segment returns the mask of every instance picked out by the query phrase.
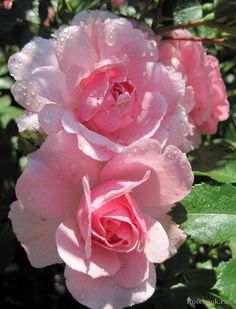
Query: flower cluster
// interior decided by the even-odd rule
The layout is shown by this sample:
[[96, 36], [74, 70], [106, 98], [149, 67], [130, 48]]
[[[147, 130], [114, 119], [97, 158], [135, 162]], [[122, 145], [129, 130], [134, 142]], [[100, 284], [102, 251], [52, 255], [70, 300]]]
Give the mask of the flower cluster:
[[197, 146], [202, 132], [215, 133], [218, 121], [228, 118], [228, 103], [225, 90], [215, 57], [206, 55], [201, 43], [162, 41], [147, 29], [105, 11], [84, 11], [75, 16], [71, 26], [61, 26], [52, 39], [36, 38], [9, 59], [9, 70], [16, 81], [12, 88], [12, 92], [17, 102], [25, 108], [25, 113], [18, 121], [19, 130], [31, 129], [46, 134], [47, 138], [38, 150], [28, 156], [28, 163], [16, 186], [17, 201], [12, 204], [9, 216], [12, 222], [14, 231], [25, 250], [33, 267], [43, 267], [51, 264], [65, 262], [66, 286], [77, 301], [91, 308], [121, 308], [145, 301], [152, 295], [155, 289], [156, 275], [153, 263], [161, 263], [176, 253], [177, 249], [185, 241], [185, 235], [167, 214], [173, 205], [189, 193], [193, 180], [191, 168], [185, 153]]

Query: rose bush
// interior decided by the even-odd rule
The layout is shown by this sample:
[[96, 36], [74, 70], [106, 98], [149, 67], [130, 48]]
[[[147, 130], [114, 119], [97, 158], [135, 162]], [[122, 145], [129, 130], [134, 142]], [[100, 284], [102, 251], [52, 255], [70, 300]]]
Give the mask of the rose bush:
[[[177, 72], [182, 73], [185, 78], [186, 84], [187, 86], [191, 87], [194, 92], [194, 98], [195, 104], [188, 116], [190, 122], [194, 125], [195, 129], [194, 138], [200, 140], [200, 133], [215, 134], [217, 131], [218, 122], [225, 120], [229, 117], [229, 104], [227, 97], [226, 89], [222, 79], [218, 64], [218, 60], [213, 56], [205, 54], [207, 53], [201, 42], [196, 42], [185, 40], [181, 41], [175, 40], [163, 40], [159, 46], [159, 61], [164, 64], [173, 66]], [[186, 30], [175, 30], [172, 34], [173, 38], [181, 39], [179, 38], [187, 39], [192, 37], [190, 33]]]
[[169, 66], [165, 66], [158, 62], [158, 54], [157, 43], [153, 37], [146, 32], [138, 29], [128, 20], [104, 11], [94, 11], [90, 12], [82, 12], [75, 16], [71, 26], [63, 26], [55, 33], [54, 38], [48, 40], [40, 38], [35, 39], [29, 43], [18, 53], [12, 56], [9, 61], [9, 69], [16, 82], [12, 87], [12, 92], [15, 98], [26, 110], [25, 114], [19, 121], [20, 130], [27, 128], [36, 128], [42, 130], [49, 135], [63, 129], [70, 134], [80, 135], [80, 146], [82, 151], [94, 158], [100, 160], [107, 160], [130, 144], [138, 140], [154, 137], [165, 147], [169, 144], [175, 145], [186, 151], [193, 147], [189, 138], [192, 134], [193, 126], [189, 123], [187, 114], [192, 110], [194, 104], [192, 91], [191, 87], [186, 87], [182, 75]]
[[186, 238], [183, 233], [167, 214], [173, 204], [181, 199], [190, 191], [193, 179], [190, 165], [185, 155], [176, 146], [167, 146], [164, 151], [155, 139], [139, 141], [129, 146], [106, 164], [93, 159], [83, 153], [77, 145], [77, 136], [62, 131], [48, 137], [39, 150], [29, 156], [29, 161], [22, 175], [17, 182], [16, 189], [17, 201], [12, 204], [10, 215], [15, 233], [26, 251], [31, 264], [37, 268], [64, 261], [66, 265], [65, 274], [67, 288], [78, 301], [92, 308], [120, 308], [144, 301], [154, 293], [156, 273], [152, 263], [159, 263], [173, 255]]

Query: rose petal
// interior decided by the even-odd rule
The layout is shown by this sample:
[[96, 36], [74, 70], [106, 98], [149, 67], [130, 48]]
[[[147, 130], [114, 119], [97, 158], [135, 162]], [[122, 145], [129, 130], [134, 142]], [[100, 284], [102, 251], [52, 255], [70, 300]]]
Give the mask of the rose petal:
[[39, 116], [39, 123], [42, 128], [46, 134], [54, 134], [58, 132], [63, 129], [62, 126], [62, 118], [63, 110], [62, 106], [54, 104], [46, 104], [39, 113], [38, 118]]
[[26, 111], [26, 112], [21, 115], [16, 121], [17, 121], [17, 125], [20, 133], [28, 129], [31, 130], [35, 130], [39, 131], [39, 127], [38, 114], [36, 113]]
[[11, 210], [9, 214], [9, 218], [11, 219], [13, 230], [16, 235], [18, 240], [21, 244], [25, 250], [32, 266], [41, 268], [52, 264], [59, 263], [63, 263], [57, 252], [55, 237], [55, 233], [57, 228], [60, 223], [60, 219], [47, 219], [43, 217], [37, 215], [27, 210], [17, 201], [11, 204]]
[[170, 208], [174, 205], [170, 205], [164, 209], [156, 209], [154, 208], [146, 209], [146, 213], [147, 213], [154, 218], [159, 221], [161, 225], [165, 230], [168, 236], [169, 242], [169, 257], [171, 257], [176, 254], [179, 247], [184, 243], [186, 239], [186, 235], [184, 233], [175, 222], [171, 220], [171, 218], [167, 213], [172, 209]]
[[53, 40], [45, 39], [38, 37], [32, 41], [25, 45], [23, 49], [19, 52], [10, 57], [8, 64], [10, 73], [16, 80], [30, 80], [32, 72], [37, 68], [47, 66], [52, 66], [56, 68], [58, 67], [58, 64], [56, 56], [54, 44]]
[[132, 195], [145, 212], [145, 207], [158, 207], [168, 205], [180, 200], [190, 191], [193, 180], [193, 176], [190, 165], [185, 155], [177, 148], [173, 146], [168, 146], [163, 154], [160, 145], [157, 141], [150, 139], [148, 140], [138, 141], [125, 149], [122, 153], [117, 155], [107, 163], [102, 172], [101, 178], [104, 182], [115, 178], [122, 179], [137, 180], [149, 169], [151, 172], [149, 179], [144, 183], [133, 190]]
[[147, 232], [149, 239], [146, 243], [144, 251], [149, 261], [153, 263], [160, 263], [166, 260], [169, 256], [169, 241], [168, 236], [160, 223], [149, 216], [145, 216], [145, 220], [147, 228]]
[[139, 285], [133, 288], [122, 287], [118, 285], [109, 277], [102, 277], [94, 279], [89, 276], [84, 274], [80, 272], [77, 272], [67, 266], [65, 269], [66, 285], [68, 289], [73, 296], [76, 300], [92, 309], [110, 309], [114, 308], [118, 309], [133, 305], [139, 303], [143, 302], [152, 296], [155, 290], [156, 274], [153, 264], [150, 264], [149, 269], [149, 277], [145, 280]]
[[142, 184], [148, 180], [150, 174], [148, 170], [144, 175], [142, 179], [138, 181], [126, 181], [112, 180], [103, 184], [102, 184], [94, 189], [92, 193], [92, 209], [94, 210], [100, 207], [106, 203], [120, 196], [124, 195], [129, 192], [130, 192], [136, 187]]
[[60, 225], [56, 233], [56, 240], [57, 244], [58, 252], [60, 256], [65, 262], [68, 265], [75, 270], [85, 273], [94, 278], [105, 276], [109, 275], [110, 276], [116, 273], [120, 267], [120, 263], [118, 255], [114, 252], [109, 251], [99, 246], [93, 245], [93, 250], [90, 257], [86, 258], [84, 246], [85, 245], [81, 237], [78, 224], [77, 225], [76, 219], [72, 217], [68, 219]]
[[117, 273], [112, 277], [112, 280], [122, 287], [131, 288], [137, 287], [139, 285], [145, 280], [148, 279], [149, 275], [149, 264], [150, 264], [147, 259], [147, 258], [143, 252], [131, 251], [133, 252], [123, 253], [119, 254], [120, 259], [121, 263], [121, 267]]
[[46, 217], [60, 217], [66, 214], [68, 215], [78, 207], [82, 192], [81, 180], [85, 174], [89, 175], [92, 186], [98, 178], [100, 171], [100, 165], [98, 161], [93, 160], [78, 149], [76, 141], [76, 136], [68, 134], [64, 132], [59, 132], [58, 134], [49, 136], [39, 150], [29, 155], [28, 159], [28, 163], [23, 173], [16, 183], [16, 195], [20, 202], [29, 210]]
[[82, 27], [74, 26], [70, 26], [66, 27], [63, 27], [58, 30], [55, 35], [57, 41], [56, 42], [57, 55], [59, 60], [60, 67], [64, 73], [73, 65], [76, 65], [83, 68], [90, 68], [98, 61], [98, 56], [96, 51], [90, 41], [89, 42], [89, 37]]
[[126, 128], [119, 130], [113, 134], [116, 139], [122, 144], [128, 145], [137, 140], [142, 139], [146, 139], [152, 137], [159, 127], [167, 109], [167, 105], [165, 99], [158, 93], [146, 92], [143, 98], [142, 107], [143, 109], [141, 113], [128, 128]]
[[[99, 160], [99, 158], [103, 157], [103, 158], [107, 157], [109, 152], [114, 154], [122, 151], [123, 147], [117, 143], [114, 142], [106, 137], [95, 132], [91, 131], [77, 121], [74, 115], [71, 111], [67, 110], [66, 110], [63, 115], [62, 120], [62, 125], [66, 132], [74, 134], [79, 134], [83, 136], [87, 140], [87, 144], [91, 144], [91, 148], [93, 144], [95, 147], [92, 157], [94, 157], [94, 154], [98, 153], [98, 155], [97, 159]], [[89, 155], [88, 151], [86, 153]], [[108, 157], [111, 157], [111, 153], [110, 156]], [[100, 146], [98, 147], [95, 146]], [[105, 156], [104, 154], [105, 151]]]
[[117, 15], [113, 14], [110, 12], [102, 10], [93, 10], [91, 11], [82, 11], [80, 12], [76, 15], [75, 16], [72, 21], [72, 25], [76, 25], [80, 26], [80, 25], [93, 23], [97, 21], [97, 20], [102, 21], [103, 21], [107, 18], [113, 18], [113, 19], [117, 18]]

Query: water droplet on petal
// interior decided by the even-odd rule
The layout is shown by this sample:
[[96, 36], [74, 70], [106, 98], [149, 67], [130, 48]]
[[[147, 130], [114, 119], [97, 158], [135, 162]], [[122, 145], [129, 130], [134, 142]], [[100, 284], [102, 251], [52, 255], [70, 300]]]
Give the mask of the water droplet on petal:
[[43, 119], [46, 124], [50, 124], [51, 122], [51, 117], [50, 117], [47, 115], [45, 115]]

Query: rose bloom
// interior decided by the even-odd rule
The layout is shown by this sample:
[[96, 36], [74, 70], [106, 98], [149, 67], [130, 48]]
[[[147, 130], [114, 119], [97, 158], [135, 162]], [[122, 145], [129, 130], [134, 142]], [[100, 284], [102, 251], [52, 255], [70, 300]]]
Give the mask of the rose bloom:
[[112, 4], [113, 8], [119, 8], [119, 7], [124, 5], [125, 4], [125, 0], [112, 0]]
[[[176, 71], [182, 73], [186, 81], [186, 85], [192, 88], [194, 92], [194, 99], [195, 103], [193, 108], [189, 114], [189, 121], [195, 126], [195, 137], [193, 138], [200, 140], [200, 133], [215, 134], [217, 131], [218, 122], [225, 120], [229, 117], [229, 103], [227, 99], [227, 95], [225, 86], [222, 80], [217, 59], [213, 56], [205, 54], [207, 53], [201, 42], [170, 40], [163, 40], [159, 46], [159, 61], [165, 65], [173, 66]], [[177, 30], [172, 33], [173, 38], [191, 38], [191, 34], [186, 30]]]
[[12, 8], [13, 2], [15, 0], [5, 0], [4, 2], [3, 0], [0, 4], [0, 8], [1, 7], [5, 9], [10, 10]]
[[153, 294], [155, 289], [156, 275], [153, 263], [160, 263], [176, 253], [177, 248], [184, 242], [185, 236], [175, 223], [166, 214], [174, 203], [180, 200], [190, 191], [193, 179], [190, 165], [185, 155], [176, 146], [169, 146], [163, 151], [159, 143], [152, 139], [139, 141], [125, 148], [121, 153], [116, 155], [106, 164], [93, 159], [82, 152], [77, 145], [77, 136], [62, 131], [58, 133], [50, 135], [40, 149], [30, 155], [28, 163], [22, 175], [17, 181], [16, 190], [17, 201], [12, 204], [9, 217], [12, 221], [14, 231], [25, 250], [32, 265], [36, 267], [42, 267], [55, 263], [66, 262], [65, 273], [67, 287], [76, 300], [91, 308], [121, 308], [145, 301]]
[[40, 130], [49, 135], [57, 132], [62, 129], [71, 134], [84, 136], [80, 140], [81, 150], [90, 156], [98, 160], [107, 160], [127, 146], [135, 141], [154, 137], [165, 147], [169, 144], [175, 145], [184, 150], [189, 150], [192, 142], [186, 137], [192, 135], [192, 126], [189, 122], [187, 114], [192, 108], [194, 103], [192, 90], [185, 86], [185, 82], [181, 74], [176, 72], [172, 67], [168, 67], [158, 62], [157, 42], [146, 33], [134, 27], [131, 22], [105, 11], [94, 11], [90, 12], [82, 12], [75, 16], [71, 26], [61, 26], [52, 39], [37, 38], [30, 42], [18, 53], [12, 56], [9, 61], [9, 69], [16, 82], [11, 89], [15, 99], [27, 110], [18, 123], [21, 131], [27, 128]]

